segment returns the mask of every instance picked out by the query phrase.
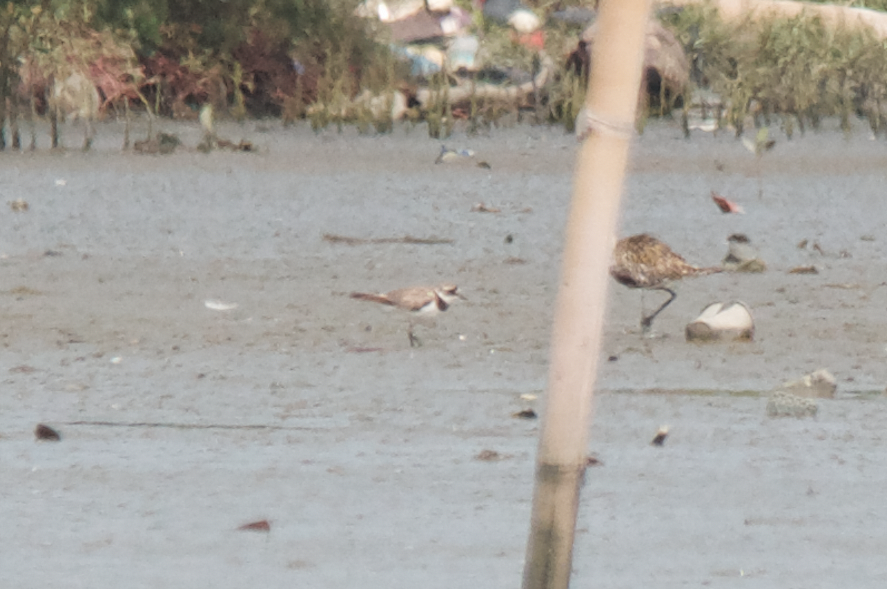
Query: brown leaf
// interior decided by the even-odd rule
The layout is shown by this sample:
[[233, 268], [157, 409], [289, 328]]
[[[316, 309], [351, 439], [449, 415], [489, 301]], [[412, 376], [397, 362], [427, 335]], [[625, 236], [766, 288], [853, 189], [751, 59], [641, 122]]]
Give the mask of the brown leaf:
[[267, 520], [261, 520], [241, 525], [236, 530], [243, 531], [251, 531], [266, 532], [270, 532], [270, 522]]
[[817, 274], [819, 273], [816, 267], [811, 265], [812, 266], [800, 266], [793, 268], [788, 272], [791, 274]]

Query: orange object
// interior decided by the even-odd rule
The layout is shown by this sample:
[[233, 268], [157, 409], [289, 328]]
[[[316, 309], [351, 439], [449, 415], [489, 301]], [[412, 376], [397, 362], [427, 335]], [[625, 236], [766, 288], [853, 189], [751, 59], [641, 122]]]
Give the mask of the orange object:
[[544, 31], [541, 29], [528, 34], [516, 34], [514, 39], [516, 43], [537, 51], [543, 50], [545, 45], [545, 38]]
[[729, 213], [744, 213], [742, 207], [724, 197], [719, 195], [712, 190], [711, 195], [712, 199], [718, 206], [722, 213], [728, 214]]

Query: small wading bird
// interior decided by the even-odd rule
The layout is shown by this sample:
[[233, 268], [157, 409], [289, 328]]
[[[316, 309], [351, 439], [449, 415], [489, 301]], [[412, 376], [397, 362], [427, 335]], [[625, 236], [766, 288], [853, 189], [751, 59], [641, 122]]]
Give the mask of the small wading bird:
[[724, 271], [719, 267], [701, 268], [688, 264], [682, 257], [675, 253], [666, 244], [647, 234], [640, 234], [618, 240], [614, 252], [614, 262], [610, 269], [611, 276], [619, 283], [633, 289], [660, 290], [670, 293], [670, 298], [650, 315], [642, 316], [641, 325], [644, 333], [648, 332], [655, 317], [676, 298], [676, 294], [668, 285], [672, 282], [688, 276], [698, 276]]
[[[369, 301], [391, 306], [407, 311], [416, 316], [433, 316], [448, 309], [450, 305], [458, 299], [466, 299], [459, 291], [457, 286], [445, 284], [440, 286], [434, 287], [417, 286], [394, 290], [387, 293], [378, 294], [357, 292], [351, 293], [351, 298]], [[422, 345], [413, 332], [413, 321], [411, 320], [409, 325], [408, 334], [411, 347]]]

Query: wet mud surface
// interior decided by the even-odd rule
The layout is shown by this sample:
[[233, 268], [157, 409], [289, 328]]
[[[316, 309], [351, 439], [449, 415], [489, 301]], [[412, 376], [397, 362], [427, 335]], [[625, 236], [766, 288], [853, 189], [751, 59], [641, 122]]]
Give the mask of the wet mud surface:
[[[321, 134], [251, 123], [223, 128], [223, 136], [253, 140], [260, 152], [146, 156], [120, 153], [120, 128], [101, 125], [95, 152], [4, 154], [0, 159], [4, 190], [0, 205], [0, 522], [0, 586], [131, 587], [214, 586], [413, 587], [518, 587], [526, 543], [538, 422], [511, 415], [544, 402], [549, 336], [576, 143], [556, 129], [521, 127], [446, 142], [473, 149], [490, 170], [468, 162], [434, 165], [440, 147], [421, 128], [387, 137]], [[624, 199], [621, 235], [650, 231], [695, 265], [717, 265], [727, 253], [726, 236], [746, 232], [769, 266], [764, 274], [720, 274], [679, 282], [677, 299], [656, 319], [654, 338], [641, 338], [638, 319], [666, 296], [612, 285], [589, 450], [602, 461], [586, 473], [574, 566], [576, 586], [881, 587], [887, 578], [887, 512], [883, 507], [887, 305], [887, 148], [861, 128], [848, 139], [833, 131], [780, 142], [759, 161], [729, 134], [683, 137], [677, 124], [655, 123], [636, 141]], [[424, 345], [411, 348], [405, 313], [348, 297], [351, 292], [455, 282], [469, 299], [413, 329]], [[757, 321], [755, 342], [699, 346], [684, 342], [683, 329], [709, 302], [732, 300], [746, 302]], [[764, 414], [768, 390], [818, 368], [828, 368], [838, 380], [837, 398], [821, 401], [816, 419], [770, 419]], [[722, 215], [709, 198], [711, 189], [740, 203], [745, 215]], [[35, 442], [32, 429], [42, 421], [60, 430], [62, 442]], [[269, 519], [270, 532], [236, 531], [241, 524]], [[664, 423], [672, 432], [661, 449], [648, 443]], [[200, 141], [198, 129], [176, 127], [187, 146]], [[447, 243], [379, 243], [407, 236]], [[226, 312], [206, 307], [207, 300], [238, 305]], [[15, 213], [6, 203], [26, 199], [29, 210]], [[797, 266], [815, 266], [818, 274], [789, 274]], [[473, 212], [479, 202], [499, 212]]]

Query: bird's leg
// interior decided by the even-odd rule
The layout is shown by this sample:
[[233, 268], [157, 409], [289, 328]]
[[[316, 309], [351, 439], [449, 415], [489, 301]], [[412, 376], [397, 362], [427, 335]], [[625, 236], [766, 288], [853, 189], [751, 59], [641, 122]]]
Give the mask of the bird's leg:
[[669, 293], [670, 295], [669, 299], [664, 302], [657, 310], [650, 315], [642, 318], [641, 325], [644, 333], [648, 333], [656, 316], [670, 304], [676, 297], [676, 293], [672, 290], [666, 287], [659, 287], [654, 290], [662, 290]]
[[415, 335], [413, 329], [415, 328], [411, 320], [408, 326], [408, 335], [411, 347], [420, 347], [422, 344], [421, 340]]

